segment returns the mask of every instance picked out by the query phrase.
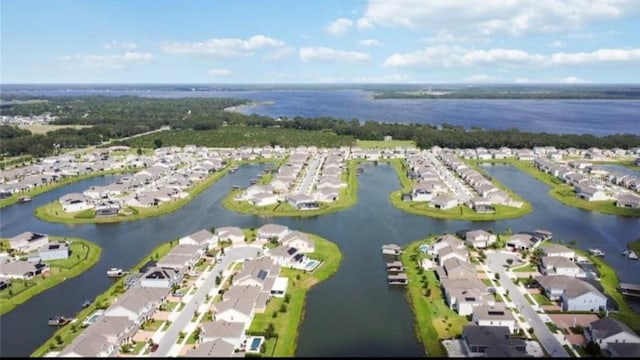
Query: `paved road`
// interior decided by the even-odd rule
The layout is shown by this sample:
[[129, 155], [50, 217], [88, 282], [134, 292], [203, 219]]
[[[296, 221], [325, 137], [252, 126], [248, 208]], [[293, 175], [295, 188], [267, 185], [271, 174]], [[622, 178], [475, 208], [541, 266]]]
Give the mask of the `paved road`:
[[225, 270], [232, 262], [246, 258], [255, 258], [259, 249], [252, 246], [243, 246], [225, 250], [225, 255], [220, 263], [215, 265], [210, 274], [198, 288], [198, 289], [185, 306], [179, 315], [173, 322], [158, 344], [158, 349], [153, 354], [154, 357], [168, 357], [173, 346], [176, 342], [179, 333], [185, 329], [191, 320], [194, 313], [205, 300], [207, 294], [216, 287], [215, 282], [216, 275], [220, 272]]
[[486, 252], [486, 262], [489, 268], [494, 272], [500, 274], [500, 285], [505, 289], [509, 291], [509, 295], [512, 301], [524, 316], [526, 320], [533, 328], [538, 339], [546, 351], [553, 357], [568, 357], [570, 356], [563, 347], [563, 345], [549, 329], [529, 302], [525, 298], [516, 285], [512, 282], [503, 266], [508, 258], [515, 258], [515, 255], [502, 252], [496, 252], [492, 253]]

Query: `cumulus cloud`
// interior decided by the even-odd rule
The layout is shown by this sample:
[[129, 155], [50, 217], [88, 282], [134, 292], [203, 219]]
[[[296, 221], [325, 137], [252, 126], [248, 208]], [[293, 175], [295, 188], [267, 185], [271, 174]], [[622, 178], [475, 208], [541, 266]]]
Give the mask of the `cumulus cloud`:
[[456, 42], [460, 42], [469, 40], [469, 37], [463, 36], [458, 36], [454, 35], [449, 32], [444, 30], [440, 30], [433, 36], [426, 39], [427, 44], [450, 44]]
[[516, 49], [495, 49], [483, 50], [463, 48], [458, 46], [450, 46], [440, 45], [413, 52], [393, 54], [385, 60], [384, 65], [392, 67], [411, 67], [430, 66], [457, 67], [487, 65], [513, 66], [530, 65], [550, 66], [555, 65], [584, 65], [611, 62], [628, 62], [640, 60], [640, 48], [632, 49], [601, 49], [591, 52], [566, 53], [561, 52], [548, 55], [534, 54]]
[[148, 53], [134, 52], [125, 52], [124, 54], [104, 55], [79, 54], [61, 57], [61, 60], [68, 64], [73, 66], [77, 65], [81, 66], [102, 68], [121, 69], [127, 68], [130, 65], [138, 63], [147, 63], [152, 62], [156, 59], [152, 54]]
[[128, 41], [120, 41], [114, 40], [104, 45], [104, 49], [110, 50], [113, 49], [117, 49], [132, 50], [136, 49], [137, 45], [136, 43]]
[[304, 62], [319, 61], [345, 63], [362, 63], [370, 61], [370, 56], [365, 53], [353, 51], [344, 51], [326, 47], [316, 46], [314, 47], [304, 47], [300, 49], [299, 53], [300, 59]]
[[279, 40], [262, 35], [255, 35], [248, 39], [230, 38], [215, 38], [199, 42], [166, 42], [161, 45], [161, 49], [166, 53], [175, 54], [188, 55], [192, 54], [197, 55], [205, 55], [222, 58], [240, 56], [247, 56], [252, 55], [255, 50], [284, 47], [285, 43]]
[[359, 42], [360, 45], [368, 47], [372, 47], [381, 46], [380, 42], [374, 39], [366, 39], [364, 40], [359, 41]]
[[325, 31], [331, 35], [338, 37], [344, 35], [353, 27], [354, 23], [353, 21], [345, 18], [339, 18], [326, 25]]
[[227, 69], [215, 68], [207, 71], [208, 75], [215, 77], [224, 77], [229, 76], [233, 73], [231, 71]]
[[356, 21], [359, 28], [370, 28], [377, 25], [411, 28], [432, 27], [447, 29], [453, 33], [481, 33], [486, 35], [498, 32], [514, 34], [529, 32], [544, 32], [574, 30], [596, 22], [609, 20], [631, 15], [640, 11], [634, 0], [568, 0], [564, 1], [550, 0], [492, 0], [488, 1], [462, 0], [435, 1], [429, 0], [369, 0], [363, 16]]

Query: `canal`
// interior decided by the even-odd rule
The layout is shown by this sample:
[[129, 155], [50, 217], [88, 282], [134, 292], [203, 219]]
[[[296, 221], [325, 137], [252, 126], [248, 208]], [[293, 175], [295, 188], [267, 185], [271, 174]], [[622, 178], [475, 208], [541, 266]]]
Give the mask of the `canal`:
[[104, 177], [82, 181], [34, 198], [31, 203], [14, 205], [0, 210], [0, 237], [10, 237], [24, 231], [35, 231], [56, 235], [87, 238], [103, 247], [102, 259], [92, 269], [36, 296], [0, 318], [0, 355], [4, 357], [29, 355], [52, 335], [55, 329], [46, 326], [46, 319], [57, 314], [73, 314], [80, 310], [82, 302], [103, 292], [112, 282], [105, 274], [109, 267], [130, 268], [159, 244], [204, 228], [226, 226], [257, 227], [270, 222], [280, 223], [294, 229], [315, 233], [337, 243], [345, 257], [336, 275], [313, 288], [309, 293], [297, 347], [297, 356], [421, 356], [423, 352], [416, 339], [411, 311], [405, 300], [403, 290], [387, 286], [385, 265], [380, 250], [382, 244], [393, 242], [403, 245], [431, 234], [478, 228], [490, 228], [497, 230], [529, 231], [541, 228], [553, 231], [555, 239], [575, 240], [579, 248], [598, 247], [607, 253], [605, 259], [617, 270], [622, 282], [640, 282], [640, 264], [619, 256], [628, 242], [640, 236], [640, 220], [593, 213], [565, 206], [549, 196], [547, 186], [514, 168], [504, 165], [486, 167], [487, 172], [534, 205], [534, 211], [523, 218], [484, 223], [433, 219], [405, 213], [393, 207], [388, 200], [388, 194], [400, 186], [392, 166], [386, 165], [364, 165], [365, 170], [359, 177], [358, 204], [344, 211], [312, 218], [266, 218], [229, 212], [222, 208], [221, 202], [234, 185], [245, 186], [262, 171], [264, 165], [247, 165], [224, 177], [183, 208], [172, 214], [133, 222], [97, 225], [91, 224], [67, 225], [42, 222], [31, 215], [35, 208], [70, 192], [80, 192], [90, 186], [111, 183], [116, 177]]

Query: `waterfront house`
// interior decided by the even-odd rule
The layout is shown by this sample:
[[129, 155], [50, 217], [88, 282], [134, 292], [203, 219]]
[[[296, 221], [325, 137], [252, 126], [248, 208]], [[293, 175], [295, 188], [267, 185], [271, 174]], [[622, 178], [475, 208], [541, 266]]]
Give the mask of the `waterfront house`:
[[554, 276], [561, 275], [573, 277], [586, 277], [586, 273], [579, 265], [572, 261], [567, 258], [560, 256], [543, 256], [541, 259], [541, 273], [550, 276]]
[[245, 240], [245, 236], [241, 229], [237, 227], [227, 226], [229, 227], [221, 227], [216, 229], [215, 233], [221, 241], [230, 241], [234, 244], [242, 244]]
[[90, 198], [82, 194], [78, 193], [70, 193], [60, 197], [59, 201], [62, 206], [64, 212], [75, 212], [89, 209], [93, 208], [93, 204], [90, 202]]
[[562, 311], [587, 311], [596, 312], [607, 308], [607, 298], [601, 292], [588, 282], [573, 277], [558, 275], [560, 276], [545, 276], [537, 277], [536, 280], [546, 296], [551, 300], [562, 302]]
[[444, 262], [450, 259], [455, 258], [464, 262], [469, 261], [469, 256], [468, 251], [464, 248], [454, 248], [447, 246], [438, 250], [437, 255], [437, 259], [439, 266], [443, 266]]
[[576, 253], [572, 250], [564, 245], [552, 243], [546, 243], [541, 245], [540, 245], [543, 255], [549, 257], [563, 257], [572, 261], [576, 260]]
[[298, 210], [314, 210], [320, 207], [317, 201], [308, 195], [304, 194], [296, 194], [292, 195], [289, 195], [285, 198], [290, 205]]
[[49, 270], [49, 266], [45, 264], [41, 263], [32, 263], [27, 261], [21, 260], [5, 263], [0, 263], [0, 278], [9, 279], [13, 279], [28, 280], [40, 274]]
[[529, 250], [534, 244], [533, 236], [528, 234], [522, 233], [518, 233], [511, 236], [511, 238], [507, 241], [506, 246], [509, 249], [513, 251], [518, 251]]
[[482, 326], [473, 324], [463, 326], [462, 338], [462, 342], [464, 349], [469, 357], [528, 357], [526, 350], [526, 344], [524, 340], [511, 338], [511, 333], [509, 328], [505, 326]]
[[616, 202], [616, 206], [619, 207], [635, 209], [640, 209], [640, 196], [638, 196], [631, 194], [624, 194], [620, 196], [619, 196]]
[[465, 233], [465, 240], [466, 244], [472, 247], [480, 249], [487, 248], [497, 241], [496, 235], [488, 232], [484, 230], [480, 229], [481, 230], [475, 230], [469, 231]]
[[455, 196], [440, 195], [433, 197], [429, 203], [429, 207], [444, 210], [450, 209], [458, 206], [458, 200]]
[[108, 344], [112, 344], [118, 347], [125, 344], [131, 343], [134, 336], [138, 330], [138, 326], [126, 316], [102, 316], [87, 328], [84, 330], [83, 335], [92, 336], [98, 338], [102, 337]]
[[468, 262], [455, 257], [447, 259], [448, 260], [444, 261], [442, 267], [436, 269], [438, 275], [440, 279], [475, 279], [477, 276], [477, 271], [474, 265]]
[[228, 358], [234, 356], [234, 346], [223, 340], [217, 339], [218, 340], [204, 342], [194, 349], [189, 349], [186, 354], [187, 358], [194, 357], [221, 358]]
[[67, 346], [58, 355], [58, 357], [85, 357], [89, 358], [94, 357], [117, 357], [119, 350], [119, 345], [108, 343], [107, 339], [101, 335], [83, 332], [79, 335]]
[[276, 224], [266, 224], [257, 229], [257, 239], [267, 241], [273, 238], [277, 239], [279, 241], [286, 235], [290, 232], [289, 228], [285, 226]]
[[37, 252], [39, 257], [41, 261], [46, 261], [66, 259], [69, 257], [70, 251], [70, 247], [68, 243], [60, 242], [54, 243], [49, 243], [42, 246], [38, 248]]
[[592, 186], [585, 186], [579, 185], [575, 187], [576, 197], [589, 201], [602, 201], [607, 200], [610, 198], [606, 195], [605, 191]]
[[621, 343], [629, 343], [640, 344], [640, 337], [631, 330], [627, 325], [620, 321], [609, 317], [605, 317], [591, 323], [588, 327], [585, 328], [583, 333], [585, 337], [586, 341], [592, 341], [598, 344], [602, 350], [607, 350], [610, 344]]
[[464, 242], [458, 238], [450, 234], [446, 234], [440, 237], [428, 248], [428, 253], [432, 255], [437, 255], [440, 250], [446, 247], [450, 247], [453, 249], [464, 249], [465, 247]]
[[450, 308], [455, 311], [460, 315], [465, 316], [473, 313], [473, 308], [488, 303], [489, 299], [494, 299], [489, 293], [485, 285], [479, 279], [441, 279], [441, 285], [446, 301]]
[[11, 249], [19, 252], [28, 253], [36, 250], [45, 245], [49, 244], [49, 239], [48, 235], [43, 234], [39, 233], [29, 232], [24, 232], [13, 237], [9, 238], [9, 244]]
[[179, 239], [179, 245], [197, 245], [205, 247], [207, 249], [209, 249], [216, 245], [217, 237], [208, 230], [204, 229], [196, 232], [183, 237]]
[[231, 322], [223, 320], [217, 320], [210, 322], [206, 322], [201, 325], [202, 330], [200, 334], [199, 341], [203, 343], [216, 341], [217, 340], [221, 340], [233, 346], [233, 348], [239, 348], [242, 342], [245, 337], [244, 333], [248, 324], [240, 321], [235, 322]]
[[302, 253], [311, 253], [315, 251], [315, 244], [308, 234], [298, 231], [292, 231], [284, 235], [279, 241], [284, 245], [295, 248]]
[[174, 284], [178, 284], [182, 280], [182, 276], [180, 272], [168, 268], [152, 267], [141, 276], [140, 283], [140, 287], [148, 287], [171, 288]]
[[107, 316], [126, 316], [138, 326], [151, 318], [151, 317], [164, 301], [169, 293], [170, 289], [166, 288], [155, 288], [132, 288], [128, 290], [117, 299], [104, 313]]
[[512, 311], [502, 303], [497, 303], [494, 305], [484, 305], [473, 308], [473, 312], [472, 321], [480, 326], [503, 326], [508, 327], [510, 333], [514, 333], [517, 329], [516, 319]]

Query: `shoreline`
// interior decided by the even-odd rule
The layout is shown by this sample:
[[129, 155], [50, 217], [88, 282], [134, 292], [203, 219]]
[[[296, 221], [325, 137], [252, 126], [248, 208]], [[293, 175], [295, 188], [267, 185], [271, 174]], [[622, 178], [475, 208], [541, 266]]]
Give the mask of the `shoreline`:
[[247, 103], [240, 105], [231, 106], [223, 109], [223, 111], [227, 112], [231, 112], [243, 114], [244, 116], [246, 110], [262, 106], [270, 106], [275, 104], [275, 102], [273, 101], [251, 101]]

